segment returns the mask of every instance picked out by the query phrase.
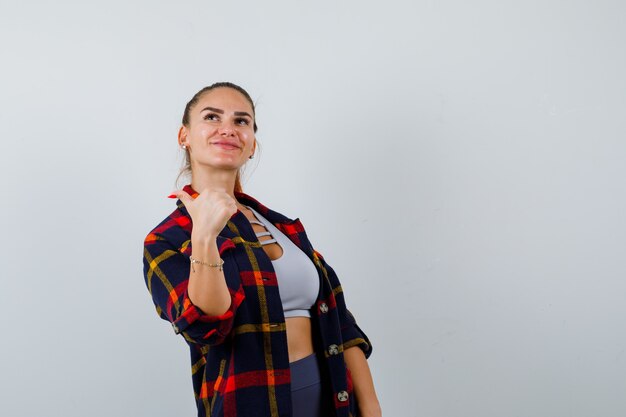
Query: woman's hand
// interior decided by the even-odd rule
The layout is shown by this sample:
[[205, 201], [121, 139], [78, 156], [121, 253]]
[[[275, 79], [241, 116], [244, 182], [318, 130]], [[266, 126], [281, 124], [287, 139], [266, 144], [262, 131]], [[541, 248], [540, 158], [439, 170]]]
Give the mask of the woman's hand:
[[205, 189], [194, 199], [188, 193], [182, 190], [177, 190], [172, 193], [182, 201], [188, 211], [193, 223], [193, 233], [197, 239], [212, 239], [219, 235], [219, 234], [226, 225], [231, 216], [237, 212], [236, 201], [225, 190], [219, 189]]

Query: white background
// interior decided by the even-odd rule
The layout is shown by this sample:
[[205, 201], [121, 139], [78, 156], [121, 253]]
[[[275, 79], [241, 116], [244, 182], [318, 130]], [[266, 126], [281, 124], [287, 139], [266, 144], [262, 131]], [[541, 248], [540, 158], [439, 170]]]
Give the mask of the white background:
[[0, 183], [2, 187], [0, 411], [6, 417], [195, 416], [187, 345], [155, 311], [141, 275], [143, 236], [175, 207], [166, 196], [172, 191], [182, 156], [175, 139], [185, 103], [200, 87], [225, 79], [242, 85], [255, 98], [262, 154], [251, 165], [245, 190], [270, 207], [302, 220], [314, 245], [336, 269], [343, 282], [348, 304], [375, 346], [370, 362], [385, 416], [474, 417], [626, 416], [625, 248], [626, 110], [626, 5], [621, 1], [462, 1], [194, 1], [2, 2], [0, 6]]

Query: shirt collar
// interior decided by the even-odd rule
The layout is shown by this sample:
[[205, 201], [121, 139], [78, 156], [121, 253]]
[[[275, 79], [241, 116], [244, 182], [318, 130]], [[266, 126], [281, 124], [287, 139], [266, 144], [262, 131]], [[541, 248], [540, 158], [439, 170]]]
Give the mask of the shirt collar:
[[[239, 203], [251, 207], [260, 213], [261, 215], [274, 224], [287, 224], [292, 223], [295, 221], [277, 212], [270, 209], [248, 194], [241, 192], [235, 191], [234, 194]], [[187, 192], [194, 199], [200, 194], [192, 188], [191, 184], [188, 184], [183, 187], [183, 191]], [[239, 210], [234, 216], [240, 214], [244, 215]]]

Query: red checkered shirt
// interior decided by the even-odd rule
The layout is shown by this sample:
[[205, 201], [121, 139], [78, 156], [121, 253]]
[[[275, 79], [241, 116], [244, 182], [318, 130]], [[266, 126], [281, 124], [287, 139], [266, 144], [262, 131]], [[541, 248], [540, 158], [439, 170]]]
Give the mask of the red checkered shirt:
[[[178, 200], [176, 209], [147, 235], [144, 244], [144, 278], [160, 317], [170, 322], [176, 333], [183, 336], [190, 348], [192, 380], [199, 416], [250, 417], [291, 417], [291, 386], [285, 320], [275, 272], [270, 259], [263, 249], [245, 215], [240, 211], [233, 215], [216, 240], [224, 264], [223, 268], [232, 301], [229, 310], [221, 316], [208, 316], [191, 302], [187, 292], [190, 264], [192, 222], [182, 202]], [[341, 285], [334, 271], [312, 246], [299, 219], [292, 220], [268, 208], [244, 193], [235, 193], [238, 201], [253, 208], [278, 228], [309, 256], [319, 273], [320, 291], [311, 312], [315, 348], [321, 361], [322, 373], [338, 417], [356, 416], [356, 406], [350, 373], [346, 366], [343, 351], [354, 346], [360, 347], [368, 358], [371, 353], [371, 343], [346, 307]], [[198, 194], [187, 184], [183, 189], [195, 198]]]

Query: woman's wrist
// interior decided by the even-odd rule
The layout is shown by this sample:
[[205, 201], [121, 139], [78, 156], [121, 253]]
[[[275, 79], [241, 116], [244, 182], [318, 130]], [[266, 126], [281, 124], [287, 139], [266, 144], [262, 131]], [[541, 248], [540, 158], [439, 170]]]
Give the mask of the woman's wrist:
[[382, 411], [378, 401], [375, 397], [374, 399], [365, 399], [362, 401], [358, 400], [358, 406], [359, 412], [361, 417], [378, 417], [382, 416]]
[[[189, 257], [196, 262], [202, 264], [206, 263], [211, 264], [220, 264], [223, 262], [220, 256], [219, 250], [217, 245], [216, 236], [213, 236], [205, 234], [200, 234], [201, 237], [193, 236], [193, 231], [192, 233], [191, 243], [192, 251]], [[222, 270], [221, 265], [219, 270]]]
[[215, 235], [204, 233], [199, 233], [201, 232], [196, 233], [192, 232], [191, 236], [191, 240], [192, 248], [195, 248], [205, 250], [213, 247], [213, 246], [217, 247], [216, 238], [217, 240], [217, 235]]

